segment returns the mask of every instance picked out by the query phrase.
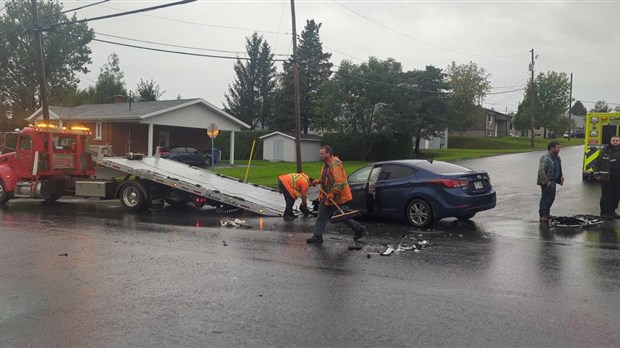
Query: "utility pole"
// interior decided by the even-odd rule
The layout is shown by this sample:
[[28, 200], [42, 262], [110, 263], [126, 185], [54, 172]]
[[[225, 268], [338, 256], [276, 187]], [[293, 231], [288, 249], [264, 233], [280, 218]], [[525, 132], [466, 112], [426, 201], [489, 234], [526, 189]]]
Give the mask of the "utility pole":
[[49, 109], [47, 95], [47, 85], [45, 73], [43, 51], [41, 45], [41, 29], [39, 26], [38, 19], [37, 0], [31, 0], [32, 8], [34, 40], [38, 70], [40, 89], [40, 99], [43, 117], [45, 123], [49, 123], [50, 120], [49, 115]]
[[568, 114], [568, 140], [570, 143], [571, 135], [571, 118], [572, 98], [572, 93], [573, 77], [573, 73], [571, 73], [570, 76], [570, 90], [569, 95]]
[[296, 146], [296, 158], [297, 172], [302, 173], [301, 156], [301, 132], [300, 109], [300, 100], [299, 77], [299, 66], [296, 36], [296, 21], [294, 0], [291, 0], [292, 29], [293, 55], [294, 84], [295, 96], [295, 110]]
[[531, 63], [529, 67], [529, 69], [531, 72], [531, 89], [530, 87], [531, 96], [531, 147], [534, 147], [534, 137], [535, 139], [534, 130], [534, 125], [535, 103], [535, 99], [536, 95], [534, 81], [534, 49], [531, 49]]

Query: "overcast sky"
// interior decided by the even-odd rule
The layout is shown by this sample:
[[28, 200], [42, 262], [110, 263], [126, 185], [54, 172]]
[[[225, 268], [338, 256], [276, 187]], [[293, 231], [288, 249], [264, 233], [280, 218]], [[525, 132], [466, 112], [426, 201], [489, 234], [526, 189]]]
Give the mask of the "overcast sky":
[[[324, 51], [332, 53], [332, 63], [339, 65], [344, 58], [360, 64], [372, 56], [382, 59], [391, 57], [402, 63], [404, 70], [423, 69], [427, 64], [444, 69], [453, 61], [459, 64], [473, 61], [490, 73], [494, 95], [488, 95], [483, 105], [504, 112], [515, 111], [523, 95], [523, 88], [530, 76], [528, 69], [532, 47], [538, 56], [535, 66], [535, 73], [551, 71], [573, 73], [573, 97], [590, 109], [595, 101], [603, 99], [613, 106], [620, 104], [620, 1], [337, 1], [311, 1], [295, 0], [298, 34], [302, 31], [308, 18], [322, 24], [320, 35]], [[236, 53], [209, 51], [205, 49], [245, 53], [245, 39], [255, 31], [263, 35], [276, 54], [292, 54], [290, 0], [258, 1], [220, 1], [200, 0], [193, 3], [135, 15], [91, 22], [90, 26], [98, 33], [97, 38], [137, 45], [189, 52], [236, 57]], [[233, 67], [235, 60], [185, 56], [141, 50], [92, 41], [92, 63], [89, 75], [81, 75], [82, 87], [93, 84], [108, 55], [114, 51], [118, 54], [128, 88], [134, 90], [139, 79], [154, 79], [165, 92], [162, 99], [199, 97], [221, 107], [225, 94], [234, 77]], [[157, 5], [166, 1], [137, 1], [114, 0], [76, 12], [79, 18], [86, 18]], [[102, 34], [175, 45], [196, 47], [204, 50], [169, 47], [114, 38]], [[82, 0], [63, 1], [66, 10], [98, 1]], [[281, 61], [275, 64], [281, 72]]]

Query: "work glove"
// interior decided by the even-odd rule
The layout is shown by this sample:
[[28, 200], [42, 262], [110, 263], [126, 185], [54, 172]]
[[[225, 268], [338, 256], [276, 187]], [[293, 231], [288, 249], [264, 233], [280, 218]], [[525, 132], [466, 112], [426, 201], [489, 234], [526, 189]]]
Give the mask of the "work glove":
[[301, 204], [299, 208], [299, 210], [304, 214], [302, 215], [307, 216], [311, 214], [311, 213], [307, 205], [305, 204]]
[[330, 192], [331, 193], [327, 193], [326, 197], [326, 201], [332, 203], [334, 198], [334, 194]]

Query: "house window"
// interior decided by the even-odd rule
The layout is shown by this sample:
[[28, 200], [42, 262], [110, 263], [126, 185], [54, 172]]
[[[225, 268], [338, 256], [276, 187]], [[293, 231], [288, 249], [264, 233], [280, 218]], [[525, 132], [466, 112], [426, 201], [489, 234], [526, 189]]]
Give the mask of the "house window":
[[487, 121], [489, 125], [492, 125], [493, 121], [493, 116], [490, 114], [488, 114], [487, 117]]
[[102, 138], [102, 123], [100, 122], [96, 122], [95, 131], [95, 140], [101, 140]]
[[158, 141], [158, 146], [163, 147], [169, 147], [170, 145], [170, 132], [168, 131], [161, 131], [159, 132]]

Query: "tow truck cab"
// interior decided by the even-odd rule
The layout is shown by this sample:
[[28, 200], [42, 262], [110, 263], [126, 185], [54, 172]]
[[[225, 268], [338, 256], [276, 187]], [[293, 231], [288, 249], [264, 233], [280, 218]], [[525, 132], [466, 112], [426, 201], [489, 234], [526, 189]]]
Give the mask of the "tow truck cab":
[[94, 163], [91, 155], [88, 151], [88, 137], [91, 133], [88, 128], [76, 127], [69, 129], [46, 125], [37, 125], [22, 129], [18, 134], [14, 152], [7, 153], [0, 156], [0, 204], [13, 197], [41, 198], [51, 201], [56, 200], [68, 191], [74, 191], [76, 178], [87, 178], [95, 174]]

